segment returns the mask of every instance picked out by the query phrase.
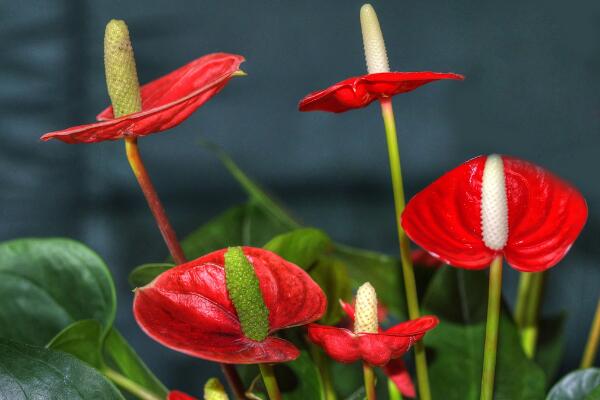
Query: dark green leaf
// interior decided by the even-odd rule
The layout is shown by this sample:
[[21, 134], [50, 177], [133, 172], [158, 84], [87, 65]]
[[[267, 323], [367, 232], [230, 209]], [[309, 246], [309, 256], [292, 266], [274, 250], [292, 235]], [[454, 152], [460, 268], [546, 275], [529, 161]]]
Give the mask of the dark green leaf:
[[114, 368], [126, 377], [152, 392], [160, 397], [167, 396], [168, 390], [150, 370], [120, 333], [114, 328], [109, 331], [104, 342], [104, 360], [110, 367]]
[[587, 368], [589, 369], [578, 370], [570, 373], [565, 376], [553, 387], [548, 395], [547, 400], [596, 400], [600, 399], [600, 394], [597, 389], [600, 385], [600, 368]]
[[66, 352], [73, 355], [81, 360], [86, 362], [97, 369], [101, 369], [104, 365], [101, 354], [102, 340], [102, 326], [95, 320], [83, 320], [75, 322], [67, 327], [53, 338], [47, 346], [49, 349]]
[[128, 279], [130, 284], [134, 288], [141, 287], [147, 285], [159, 275], [174, 266], [174, 264], [166, 263], [152, 263], [141, 265], [133, 269], [129, 275]]
[[[286, 363], [275, 364], [274, 369], [278, 384], [284, 400], [325, 400], [322, 382], [316, 366], [306, 351], [302, 351], [300, 355], [296, 360]], [[244, 381], [246, 387], [250, 387], [253, 383], [252, 394], [258, 398], [264, 399], [268, 398], [261, 378], [255, 379], [259, 374], [258, 366], [254, 365], [237, 366]]]
[[188, 259], [194, 259], [211, 252], [230, 246], [248, 245], [260, 247], [275, 236], [289, 231], [291, 229], [273, 217], [256, 204], [251, 202], [230, 209], [211, 220], [188, 236], [182, 242], [182, 246]]
[[119, 391], [98, 372], [87, 364], [68, 354], [43, 348], [26, 345], [0, 338], [0, 398], [14, 400], [41, 399], [60, 399], [111, 400], [115, 399], [125, 400]]
[[352, 294], [350, 283], [345, 265], [340, 261], [332, 257], [322, 256], [314, 267], [310, 269], [309, 274], [322, 289], [326, 293], [328, 304], [326, 313], [318, 322], [327, 325], [334, 325], [341, 319], [343, 312], [338, 300], [350, 301]]
[[332, 248], [332, 244], [331, 240], [323, 231], [312, 228], [303, 228], [276, 236], [263, 246], [266, 249], [272, 251], [287, 260], [297, 265], [306, 270], [315, 264], [320, 256]]
[[76, 321], [84, 319], [94, 319], [102, 323], [103, 333], [109, 330], [114, 319], [116, 302], [114, 287], [110, 273], [101, 258], [89, 248], [75, 241], [63, 239], [22, 239], [0, 243], [0, 324], [0, 336], [29, 344], [44, 345], [65, 327]]
[[566, 318], [566, 314], [563, 313], [556, 316], [542, 319], [539, 324], [538, 331], [539, 332], [535, 359], [536, 363], [543, 369], [547, 377], [547, 383], [551, 383], [557, 372], [561, 362], [564, 351], [565, 342], [564, 338]]
[[[485, 330], [485, 310], [487, 302], [487, 280], [485, 271], [468, 271], [445, 267], [438, 272], [431, 283], [423, 302], [425, 312], [437, 315], [440, 319], [440, 325], [425, 335], [425, 343], [431, 351], [428, 355], [430, 376], [433, 398], [442, 398], [448, 400], [462, 400], [479, 399]], [[494, 396], [494, 400], [536, 400], [544, 398], [545, 388], [545, 377], [543, 371], [523, 353], [516, 327], [507, 312], [503, 309], [500, 321]]]

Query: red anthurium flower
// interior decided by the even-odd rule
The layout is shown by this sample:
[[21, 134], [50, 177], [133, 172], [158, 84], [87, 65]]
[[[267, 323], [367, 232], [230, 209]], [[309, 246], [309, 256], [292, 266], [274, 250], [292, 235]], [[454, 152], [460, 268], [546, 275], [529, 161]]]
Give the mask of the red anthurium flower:
[[456, 80], [463, 80], [464, 76], [453, 73], [420, 72], [380, 72], [349, 78], [324, 89], [310, 93], [299, 102], [299, 111], [323, 111], [339, 113], [353, 109], [365, 107], [376, 100], [411, 91], [430, 82], [447, 79]]
[[474, 158], [447, 173], [415, 196], [408, 204], [402, 216], [402, 225], [411, 239], [436, 257], [454, 266], [469, 269], [485, 268], [498, 255], [503, 255], [509, 264], [518, 270], [526, 272], [539, 272], [553, 266], [563, 258], [582, 229], [587, 218], [587, 208], [585, 200], [577, 190], [542, 168], [528, 162], [507, 156], [491, 155]]
[[[246, 247], [219, 250], [166, 271], [146, 286], [136, 290], [133, 309], [137, 322], [148, 335], [165, 346], [192, 356], [219, 362], [241, 364], [284, 362], [298, 358], [299, 350], [289, 342], [271, 335], [279, 329], [307, 324], [320, 318], [326, 310], [326, 297], [318, 285], [302, 269], [271, 252], [259, 248]], [[240, 270], [232, 269], [237, 264], [241, 265]]]
[[[361, 328], [358, 322], [364, 319], [353, 312], [353, 308], [347, 304], [342, 304], [343, 308], [351, 319], [355, 319], [355, 327], [354, 332], [347, 329], [315, 324], [309, 324], [308, 331], [310, 340], [322, 347], [328, 355], [338, 362], [349, 363], [361, 360], [375, 366], [383, 366], [389, 363], [392, 359], [399, 358], [407, 352], [413, 343], [421, 339], [427, 331], [434, 328], [439, 320], [433, 316], [425, 316], [418, 319], [404, 322], [396, 325], [386, 330], [381, 330], [377, 324], [377, 309], [376, 300], [368, 300], [374, 307], [366, 325], [371, 325], [371, 329]], [[372, 286], [366, 284], [358, 288], [356, 309], [360, 309], [360, 290], [368, 285], [372, 290]]]
[[96, 117], [100, 122], [72, 127], [64, 130], [48, 133], [42, 136], [41, 140], [57, 139], [67, 143], [92, 143], [108, 140], [116, 140], [128, 136], [144, 136], [169, 129], [179, 124], [190, 116], [193, 112], [221, 90], [225, 86], [244, 60], [242, 56], [224, 53], [216, 53], [201, 57], [170, 73], [141, 87], [142, 111], [117, 118], [113, 118], [112, 107], [107, 108]]

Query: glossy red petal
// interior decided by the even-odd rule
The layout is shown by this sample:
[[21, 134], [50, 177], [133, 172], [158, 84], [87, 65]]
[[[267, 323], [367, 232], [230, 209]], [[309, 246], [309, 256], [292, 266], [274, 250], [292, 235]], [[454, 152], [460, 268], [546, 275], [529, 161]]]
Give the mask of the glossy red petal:
[[584, 198], [576, 189], [547, 171], [531, 163], [503, 155], [503, 160], [507, 185], [507, 197], [509, 213], [509, 237], [504, 252], [507, 262], [516, 269], [527, 272], [539, 272], [551, 267], [560, 261], [566, 254], [584, 226], [587, 218], [587, 206]]
[[223, 53], [216, 53], [201, 57], [170, 73], [141, 87], [142, 111], [113, 119], [111, 106], [96, 116], [101, 122], [73, 127], [60, 131], [48, 133], [42, 136], [42, 140], [57, 139], [67, 143], [92, 143], [107, 140], [115, 140], [128, 136], [144, 136], [169, 129], [177, 125], [189, 117], [193, 112], [221, 90], [228, 82], [234, 72], [238, 70], [240, 65], [244, 60], [243, 56]]
[[407, 352], [413, 343], [423, 337], [426, 331], [436, 326], [438, 318], [427, 316], [400, 324], [386, 331], [378, 333], [366, 333], [356, 334], [346, 329], [314, 324], [310, 324], [308, 328], [308, 334], [311, 341], [321, 346], [330, 357], [339, 362], [346, 363], [354, 362], [360, 359], [374, 366], [384, 366], [392, 359], [400, 357]]
[[487, 267], [497, 253], [487, 248], [482, 241], [481, 222], [481, 191], [483, 170], [486, 157], [481, 156], [471, 160], [448, 172], [420, 192], [409, 201], [402, 215], [402, 226], [410, 238], [421, 247], [427, 250], [430, 254], [448, 264], [468, 269], [479, 269]]
[[198, 399], [183, 392], [179, 391], [170, 391], [168, 395], [167, 400], [198, 400]]
[[311, 93], [301, 100], [299, 107], [299, 111], [325, 111], [339, 113], [352, 109], [364, 107], [377, 99], [411, 91], [421, 86], [434, 81], [446, 79], [459, 80], [465, 79], [462, 75], [451, 73], [421, 72], [384, 72], [349, 78], [322, 90]]
[[[222, 249], [166, 271], [145, 287], [136, 290], [134, 302], [134, 315], [138, 323], [147, 334], [165, 346], [193, 356], [218, 362], [233, 363], [284, 362], [297, 358], [300, 352], [292, 344], [281, 339], [270, 337], [260, 342], [250, 340], [244, 336], [233, 305], [227, 294], [224, 267], [224, 255], [227, 249]], [[304, 324], [319, 319], [327, 308], [325, 295], [315, 282], [301, 269], [271, 252], [262, 249], [245, 247], [243, 251], [254, 266], [264, 300], [269, 312], [270, 332], [286, 327]]]
[[402, 395], [405, 397], [416, 398], [416, 392], [415, 387], [409, 372], [406, 368], [404, 362], [401, 358], [397, 359], [391, 360], [388, 364], [383, 367], [383, 371], [388, 378], [394, 383]]

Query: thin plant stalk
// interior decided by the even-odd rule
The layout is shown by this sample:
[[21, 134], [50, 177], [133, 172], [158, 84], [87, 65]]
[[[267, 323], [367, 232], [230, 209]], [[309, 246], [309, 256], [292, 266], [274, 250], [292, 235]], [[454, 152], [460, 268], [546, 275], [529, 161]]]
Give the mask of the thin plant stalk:
[[[393, 192], [402, 270], [408, 309], [409, 319], [415, 319], [420, 317], [420, 313], [409, 239], [401, 225], [401, 215], [405, 207], [405, 197], [401, 169], [401, 165], [395, 121], [391, 98], [387, 97], [380, 100], [387, 142]], [[425, 348], [422, 340], [414, 343], [415, 361], [419, 394], [419, 398], [423, 400], [431, 400], [431, 393], [430, 389]]]
[[390, 379], [388, 379], [388, 394], [389, 400], [403, 400], [402, 396], [400, 392], [394, 382]]
[[373, 367], [367, 364], [368, 363], [363, 363], [363, 372], [364, 380], [366, 395], [366, 400], [376, 400], [375, 381], [375, 376], [374, 372]]
[[276, 379], [272, 365], [264, 363], [260, 363], [259, 366], [260, 370], [263, 380], [265, 386], [270, 400], [281, 400], [282, 396]]
[[501, 303], [502, 273], [502, 257], [498, 256], [491, 263], [489, 274], [489, 284], [488, 301], [487, 318], [484, 350], [483, 369], [481, 385], [481, 400], [493, 400], [496, 358], [500, 315]]
[[581, 361], [580, 368], [590, 368], [593, 364], [598, 352], [598, 350], [600, 339], [600, 299], [599, 299], [596, 310], [594, 318], [590, 330], [588, 339], [583, 356]]
[[106, 367], [102, 369], [102, 373], [110, 380], [118, 386], [133, 395], [137, 398], [141, 400], [162, 400], [162, 398], [149, 391], [145, 388], [114, 370], [110, 368]]
[[521, 340], [522, 347], [526, 355], [530, 359], [534, 357], [537, 342], [538, 332], [538, 319], [544, 283], [544, 278], [545, 274], [543, 272], [533, 273], [522, 272], [520, 275], [517, 302], [515, 309], [514, 318], [518, 328]]

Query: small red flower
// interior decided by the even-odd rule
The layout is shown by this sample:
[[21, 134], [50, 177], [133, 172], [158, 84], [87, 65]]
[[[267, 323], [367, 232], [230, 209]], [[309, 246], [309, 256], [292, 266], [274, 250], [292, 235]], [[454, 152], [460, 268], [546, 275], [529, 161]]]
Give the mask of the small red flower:
[[228, 292], [225, 271], [225, 254], [228, 249], [222, 249], [166, 271], [146, 286], [136, 290], [133, 309], [137, 322], [148, 335], [165, 346], [192, 356], [223, 363], [247, 364], [283, 362], [293, 360], [299, 356], [299, 351], [292, 343], [270, 335], [280, 329], [307, 324], [320, 318], [326, 310], [326, 298], [322, 290], [302, 269], [271, 252], [259, 248], [243, 247], [243, 253], [253, 267], [264, 303], [268, 311], [268, 336], [262, 341], [253, 340], [245, 336], [236, 310]]
[[375, 100], [411, 91], [421, 86], [434, 81], [446, 79], [457, 80], [463, 80], [464, 76], [453, 73], [420, 72], [380, 72], [349, 78], [322, 90], [310, 93], [299, 102], [299, 111], [325, 111], [339, 113], [353, 109], [365, 107]]
[[242, 56], [224, 53], [216, 53], [201, 57], [174, 71], [141, 87], [142, 111], [113, 119], [112, 106], [104, 110], [96, 117], [100, 122], [72, 127], [61, 131], [51, 132], [42, 136], [41, 140], [57, 139], [67, 143], [92, 143], [108, 140], [116, 140], [128, 136], [144, 136], [169, 129], [179, 124], [190, 116], [193, 112], [221, 90], [225, 86], [244, 60]]
[[327, 354], [335, 360], [344, 363], [351, 363], [361, 359], [374, 366], [384, 366], [392, 360], [400, 357], [408, 351], [413, 343], [421, 339], [427, 331], [434, 328], [438, 322], [438, 318], [431, 316], [425, 316], [420, 318], [398, 324], [391, 328], [377, 333], [355, 333], [347, 329], [315, 324], [309, 324], [308, 331], [310, 340], [323, 347]]
[[526, 272], [539, 272], [553, 266], [563, 258], [582, 229], [587, 218], [587, 208], [585, 200], [577, 190], [542, 168], [528, 162], [506, 156], [477, 156], [444, 175], [415, 196], [408, 204], [402, 216], [402, 226], [413, 241], [441, 260], [454, 266], [469, 269], [479, 269], [487, 267], [496, 256], [503, 255], [515, 269]]
[[170, 391], [168, 395], [167, 400], [198, 400], [198, 399], [183, 392], [174, 390], [176, 391]]

